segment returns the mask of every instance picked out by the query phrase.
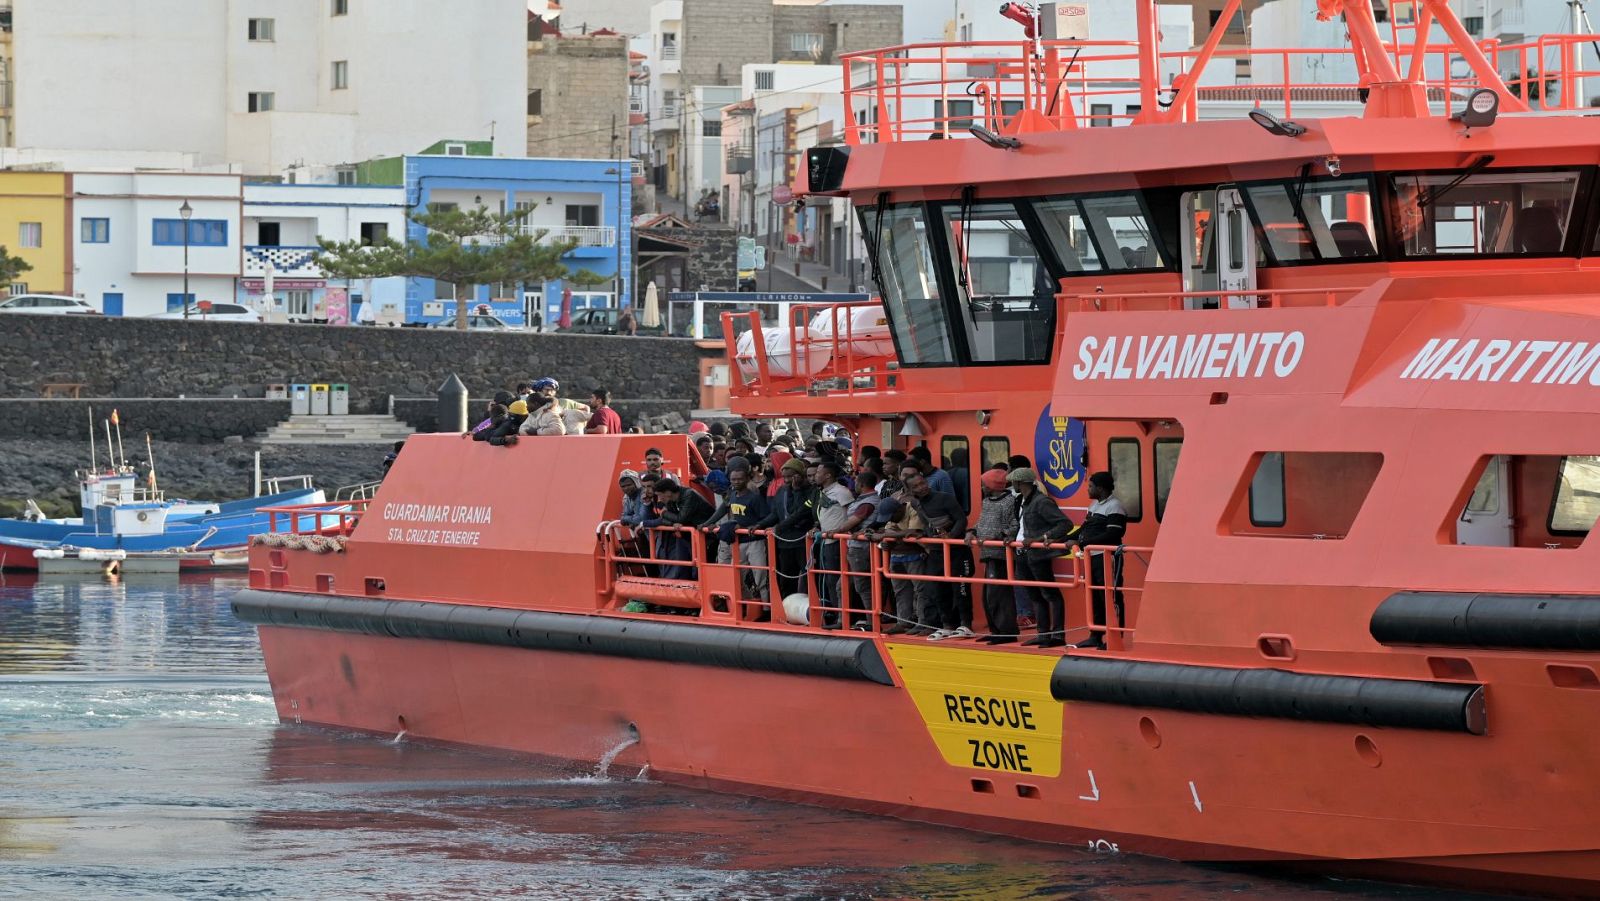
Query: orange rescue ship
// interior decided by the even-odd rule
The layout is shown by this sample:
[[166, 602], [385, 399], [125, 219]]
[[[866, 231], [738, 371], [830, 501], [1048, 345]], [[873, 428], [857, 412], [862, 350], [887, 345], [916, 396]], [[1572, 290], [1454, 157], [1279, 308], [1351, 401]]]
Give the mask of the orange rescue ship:
[[[818, 602], [795, 618], [740, 597], [741, 565], [706, 562], [703, 534], [694, 531], [695, 580], [644, 577], [620, 511], [615, 478], [656, 445], [680, 468], [694, 452], [683, 437], [601, 436], [529, 439], [508, 450], [440, 435], [413, 438], [374, 499], [304, 535], [299, 507], [254, 546], [237, 614], [257, 624], [280, 718], [588, 762], [632, 736], [620, 759], [663, 781], [859, 810], [1086, 847], [1202, 861], [1276, 862], [1340, 873], [1524, 891], [1600, 895], [1600, 543], [1586, 543], [1600, 505], [1600, 119], [1582, 114], [1586, 36], [1548, 36], [1522, 48], [1474, 43], [1444, 0], [1420, 0], [1413, 26], [1378, 23], [1368, 0], [1321, 0], [1323, 14], [1344, 16], [1358, 79], [1350, 84], [1209, 86], [1206, 71], [1257, 51], [1223, 51], [1216, 31], [1196, 51], [1160, 49], [1154, 0], [1137, 0], [1140, 41], [1045, 40], [1034, 18], [1019, 42], [901, 46], [848, 57], [846, 142], [808, 152], [802, 195], [849, 197], [859, 212], [882, 302], [791, 310], [791, 322], [762, 331], [758, 314], [725, 314], [737, 414], [829, 419], [866, 444], [967, 452], [975, 470], [1022, 452], [1069, 515], [1081, 518], [1088, 472], [1111, 470], [1130, 521], [1124, 546], [1111, 548], [1128, 602], [1125, 623], [1091, 623], [1091, 571], [1080, 554], [1058, 560], [1071, 640], [1102, 631], [1110, 649], [1043, 649], [824, 630]], [[1097, 128], [1094, 100], [1117, 95], [1139, 107], [1125, 127]], [[1305, 96], [1346, 100], [1350, 116], [1296, 119]], [[873, 549], [871, 608], [886, 609], [889, 561]], [[685, 609], [692, 617], [624, 613], [632, 599]], [[948, 116], [950, 96], [976, 99], [970, 115]], [[923, 540], [949, 561], [954, 541]]]

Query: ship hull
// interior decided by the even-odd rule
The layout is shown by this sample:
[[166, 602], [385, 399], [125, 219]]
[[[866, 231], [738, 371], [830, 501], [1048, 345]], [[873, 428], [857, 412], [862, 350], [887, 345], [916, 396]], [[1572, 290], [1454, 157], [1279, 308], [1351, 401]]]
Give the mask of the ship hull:
[[[1585, 845], [1594, 830], [1572, 827], [1569, 808], [1590, 806], [1564, 791], [1550, 795], [1541, 825], [1539, 792], [1517, 796], [1532, 785], [1475, 785], [1479, 772], [1441, 779], [1452, 767], [1450, 743], [1484, 738], [1378, 732], [1386, 757], [1377, 767], [1350, 751], [1351, 726], [1230, 719], [1093, 704], [1066, 704], [1060, 774], [1048, 777], [950, 765], [897, 675], [895, 685], [714, 666], [262, 624], [259, 632], [279, 716], [285, 722], [314, 724], [589, 763], [636, 735], [611, 764], [615, 773], [647, 769], [652, 779], [699, 788], [864, 812], [1117, 853], [1135, 853], [1190, 861], [1269, 864], [1343, 875], [1510, 891], [1585, 896], [1600, 894], [1600, 853]], [[1153, 717], [1161, 726], [1156, 744], [1139, 726]]]

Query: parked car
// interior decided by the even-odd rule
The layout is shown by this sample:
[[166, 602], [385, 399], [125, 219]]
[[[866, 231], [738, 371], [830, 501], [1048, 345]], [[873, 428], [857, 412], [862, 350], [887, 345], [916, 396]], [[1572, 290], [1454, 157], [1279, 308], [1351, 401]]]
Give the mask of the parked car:
[[168, 319], [182, 319], [186, 318], [210, 321], [243, 322], [259, 322], [264, 321], [260, 313], [246, 306], [237, 303], [213, 302], [203, 306], [198, 303], [190, 305], [187, 310], [187, 318], [182, 308], [155, 315], [149, 318]]
[[[470, 314], [467, 318], [469, 330], [510, 331], [515, 329], [496, 316], [484, 314]], [[429, 328], [444, 329], [457, 329], [457, 318], [453, 315], [449, 315], [444, 319], [430, 324]]]
[[[560, 330], [573, 333], [614, 335], [618, 333], [617, 325], [621, 312], [621, 308], [583, 308], [572, 311], [570, 327]], [[666, 336], [667, 332], [664, 324], [649, 329], [641, 323], [637, 325], [636, 334], [643, 336]], [[637, 308], [634, 312], [636, 323], [640, 315]]]
[[80, 298], [54, 295], [34, 294], [23, 294], [0, 300], [0, 313], [63, 314], [86, 314], [99, 315], [99, 310]]

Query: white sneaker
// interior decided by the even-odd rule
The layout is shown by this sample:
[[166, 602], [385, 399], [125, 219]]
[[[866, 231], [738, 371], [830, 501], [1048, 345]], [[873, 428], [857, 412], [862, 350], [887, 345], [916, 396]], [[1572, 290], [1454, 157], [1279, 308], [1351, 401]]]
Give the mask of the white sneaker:
[[956, 635], [955, 631], [940, 629], [928, 636], [927, 640], [931, 642], [934, 641], [941, 641], [952, 637]]
[[954, 630], [949, 631], [946, 637], [949, 638], [970, 639], [978, 637], [969, 627], [961, 626]]

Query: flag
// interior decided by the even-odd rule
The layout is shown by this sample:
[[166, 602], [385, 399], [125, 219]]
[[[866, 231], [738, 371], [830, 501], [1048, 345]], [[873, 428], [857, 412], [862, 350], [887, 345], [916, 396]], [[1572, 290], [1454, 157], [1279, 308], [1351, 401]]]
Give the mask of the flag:
[[110, 418], [111, 425], [120, 426], [119, 416], [117, 410], [113, 408]]
[[149, 487], [152, 491], [156, 489], [157, 481], [156, 472], [153, 465], [150, 466], [147, 476], [147, 482]]

